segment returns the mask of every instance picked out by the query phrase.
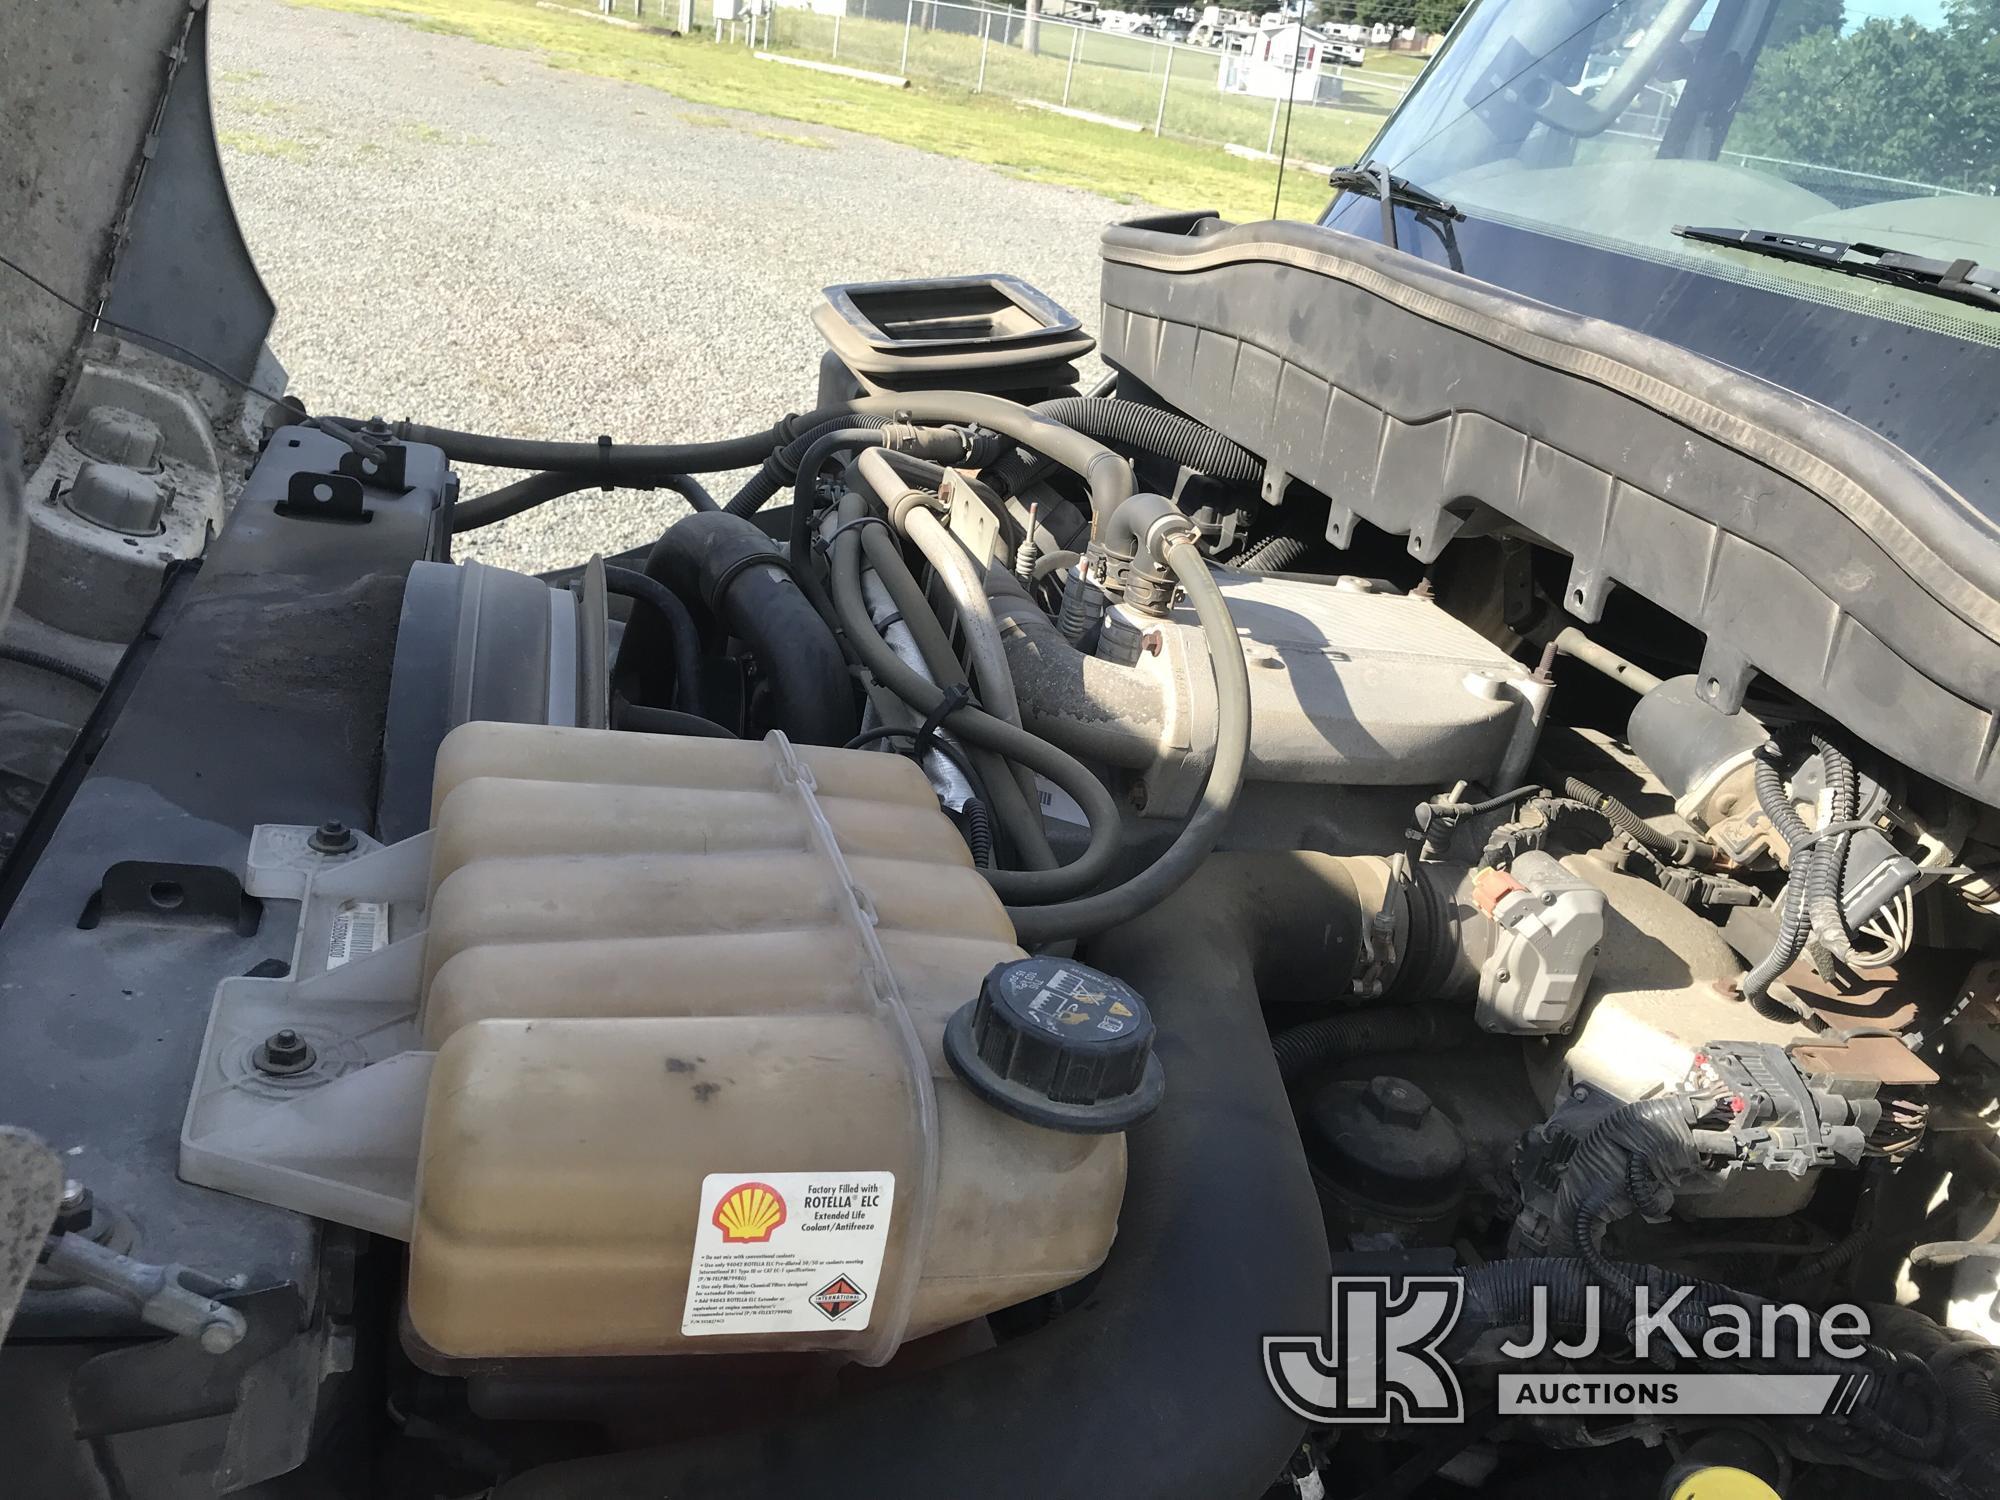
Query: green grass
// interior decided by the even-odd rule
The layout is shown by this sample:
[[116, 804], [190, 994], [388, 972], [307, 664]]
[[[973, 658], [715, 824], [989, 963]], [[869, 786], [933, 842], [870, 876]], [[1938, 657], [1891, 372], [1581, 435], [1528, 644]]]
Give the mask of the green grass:
[[[1044, 25], [1034, 53], [1008, 43], [998, 28], [985, 48], [984, 93], [1063, 104], [1073, 107], [1136, 123], [1184, 141], [1214, 145], [1230, 143], [1263, 151], [1272, 141], [1273, 102], [1218, 89], [1219, 53], [1189, 47], [1170, 48], [1128, 36]], [[1290, 146], [1294, 157], [1325, 163], [1351, 162], [1397, 97], [1393, 91], [1372, 89], [1350, 74], [1351, 101], [1376, 107], [1372, 109], [1294, 107]], [[907, 72], [913, 79], [969, 91], [981, 82], [981, 38], [918, 26], [910, 31]], [[892, 73], [902, 69], [905, 29], [898, 6], [892, 19], [842, 18], [837, 61], [845, 65]], [[792, 56], [833, 60], [834, 18], [796, 7], [780, 7], [772, 18], [770, 50]], [[1072, 36], [1078, 45], [1076, 67], [1068, 67]]]
[[313, 146], [306, 142], [240, 128], [224, 128], [217, 131], [217, 142], [228, 151], [287, 160], [303, 160], [311, 155]]
[[448, 145], [452, 146], [485, 144], [484, 138], [471, 134], [444, 129], [421, 120], [403, 122], [397, 128], [404, 137], [421, 145]]
[[[904, 91], [756, 61], [746, 46], [717, 45], [704, 34], [675, 39], [656, 31], [607, 26], [583, 14], [536, 8], [531, 0], [293, 0], [298, 3], [396, 20], [416, 27], [534, 53], [550, 65], [654, 87], [689, 103], [838, 127], [989, 165], [1021, 177], [1093, 190], [1120, 201], [1215, 210], [1235, 219], [1267, 218], [1272, 210], [1275, 165], [1232, 158], [1217, 146], [1121, 131], [1013, 104], [1007, 92], [1059, 102], [1069, 40], [1063, 34], [1061, 59], [990, 47], [986, 94], [968, 94], [977, 68], [978, 39], [937, 34], [912, 38], [911, 73], [922, 77], [921, 59], [935, 59], [938, 69], [972, 67], [960, 87], [922, 82]], [[1189, 54], [1170, 81], [1167, 130], [1205, 121], [1224, 132], [1214, 137], [1261, 149], [1267, 144], [1270, 103], [1219, 97], [1211, 62], [1198, 73]], [[1132, 39], [1085, 34], [1085, 42], [1108, 44], [1088, 68], [1079, 58], [1071, 106], [1152, 123], [1161, 85], [1133, 65]], [[1342, 163], [1356, 158], [1380, 124], [1380, 115], [1299, 107], [1293, 112], [1293, 158]], [[856, 19], [843, 21], [840, 61], [855, 66], [897, 66], [902, 26]], [[1323, 182], [1295, 167], [1286, 174], [1282, 213], [1289, 218], [1315, 218], [1329, 195]], [[777, 49], [811, 57], [809, 34], [788, 37], [788, 26], [822, 23], [831, 41], [831, 18], [781, 10], [774, 39]]]
[[1377, 72], [1404, 80], [1415, 78], [1428, 63], [1429, 58], [1419, 54], [1382, 51], [1378, 49], [1370, 52], [1360, 72]]
[[832, 143], [822, 138], [787, 132], [760, 129], [753, 132], [759, 138], [806, 149], [825, 150], [832, 149]]

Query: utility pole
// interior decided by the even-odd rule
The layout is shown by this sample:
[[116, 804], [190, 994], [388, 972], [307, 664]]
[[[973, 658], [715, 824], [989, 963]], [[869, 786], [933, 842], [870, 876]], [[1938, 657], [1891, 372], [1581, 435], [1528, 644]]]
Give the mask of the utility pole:
[[1041, 0], [1024, 0], [1024, 23], [1022, 37], [1022, 45], [1025, 51], [1031, 55], [1038, 53]]

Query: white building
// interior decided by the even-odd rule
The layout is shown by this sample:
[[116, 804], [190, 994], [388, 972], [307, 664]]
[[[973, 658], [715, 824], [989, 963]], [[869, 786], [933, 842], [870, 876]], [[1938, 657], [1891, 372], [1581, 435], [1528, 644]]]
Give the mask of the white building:
[[1320, 32], [1296, 22], [1274, 27], [1258, 28], [1239, 38], [1233, 34], [1229, 40], [1241, 46], [1229, 46], [1220, 60], [1218, 80], [1220, 89], [1266, 98], [1284, 98], [1288, 91], [1294, 100], [1311, 102], [1319, 95], [1321, 62], [1327, 53], [1327, 38]]

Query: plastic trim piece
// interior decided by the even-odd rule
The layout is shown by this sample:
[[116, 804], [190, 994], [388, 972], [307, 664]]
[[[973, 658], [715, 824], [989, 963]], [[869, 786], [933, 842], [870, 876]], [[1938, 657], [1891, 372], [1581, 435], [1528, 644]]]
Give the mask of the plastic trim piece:
[[1296, 223], [1230, 227], [1182, 216], [1110, 227], [1103, 238], [1104, 355], [1177, 407], [1266, 459], [1265, 499], [1276, 503], [1293, 477], [1332, 497], [1327, 537], [1344, 546], [1357, 518], [1410, 538], [1410, 552], [1429, 561], [1482, 510], [1528, 529], [1574, 559], [1563, 602], [1579, 619], [1596, 620], [1614, 583], [1632, 588], [1708, 634], [1699, 680], [1705, 700], [1730, 713], [1761, 670], [1918, 769], [1987, 802], [2000, 802], [2000, 528], [1886, 438], [1797, 395], [1634, 331], [1548, 307], [1354, 237]]

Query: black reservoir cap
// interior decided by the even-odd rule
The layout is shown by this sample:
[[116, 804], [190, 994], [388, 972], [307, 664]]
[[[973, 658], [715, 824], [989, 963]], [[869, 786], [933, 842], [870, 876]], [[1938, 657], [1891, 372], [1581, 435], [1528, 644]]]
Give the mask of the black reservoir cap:
[[1163, 1068], [1153, 1050], [1156, 1030], [1144, 1000], [1122, 981], [1069, 959], [1035, 957], [997, 965], [984, 979], [977, 997], [954, 1013], [945, 1030], [944, 1051], [955, 1072], [976, 1093], [1005, 1112], [1033, 1124], [1071, 1133], [1111, 1133], [1129, 1128], [1155, 1111], [1164, 1092]]

